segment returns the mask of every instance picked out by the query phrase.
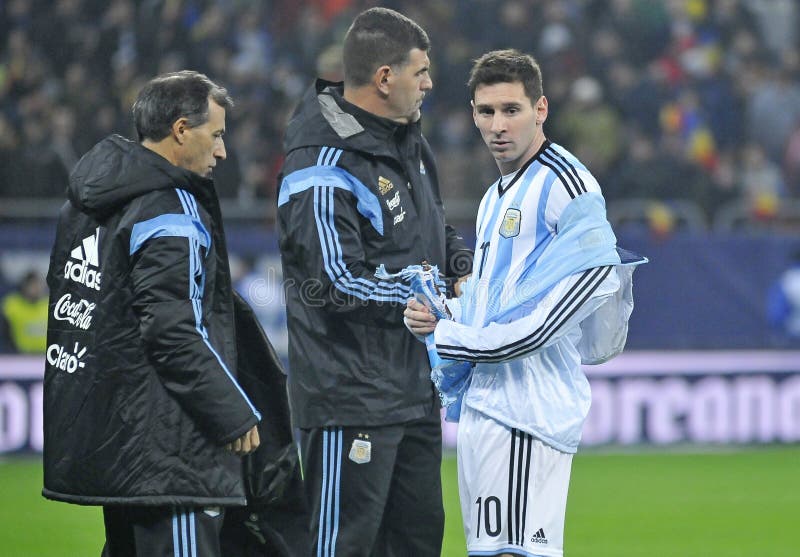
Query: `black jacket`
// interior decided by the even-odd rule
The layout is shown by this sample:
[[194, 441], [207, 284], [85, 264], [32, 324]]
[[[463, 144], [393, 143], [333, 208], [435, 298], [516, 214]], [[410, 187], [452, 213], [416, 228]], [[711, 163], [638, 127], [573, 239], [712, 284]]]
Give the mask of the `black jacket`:
[[289, 124], [285, 144], [287, 156], [282, 172], [278, 203], [279, 239], [287, 301], [290, 370], [289, 389], [296, 425], [307, 428], [334, 425], [382, 425], [412, 420], [428, 414], [436, 404], [425, 347], [404, 328], [402, 313], [411, 294], [407, 285], [376, 280], [374, 270], [382, 263], [391, 272], [426, 261], [453, 278], [470, 272], [473, 255], [452, 227], [446, 226], [432, 151], [420, 131], [420, 122], [403, 126], [368, 113], [343, 100], [341, 85], [318, 80], [304, 97]]
[[265, 414], [258, 427], [261, 443], [256, 451], [242, 459], [248, 506], [227, 510], [221, 534], [221, 546], [223, 555], [289, 557], [310, 555], [309, 519], [297, 448], [294, 440], [287, 397], [285, 374], [279, 359], [252, 310], [240, 296], [234, 293], [234, 303], [237, 337], [238, 365], [238, 379], [256, 407], [264, 410]]
[[49, 498], [83, 504], [186, 505], [240, 505], [246, 503], [240, 460], [223, 447], [249, 430], [260, 416], [235, 379], [237, 360], [233, 304], [226, 246], [213, 182], [174, 165], [140, 145], [115, 135], [99, 143], [81, 159], [70, 177], [69, 200], [61, 210], [49, 269], [50, 309], [44, 391], [44, 495]]

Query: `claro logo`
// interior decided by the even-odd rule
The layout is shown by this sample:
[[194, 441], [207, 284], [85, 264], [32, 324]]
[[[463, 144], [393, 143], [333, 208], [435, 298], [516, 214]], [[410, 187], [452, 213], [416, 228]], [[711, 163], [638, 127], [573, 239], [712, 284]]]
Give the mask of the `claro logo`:
[[85, 363], [81, 361], [87, 350], [87, 347], [80, 348], [79, 343], [75, 342], [72, 352], [58, 344], [53, 344], [48, 347], [46, 354], [48, 364], [68, 373], [73, 373], [79, 368], [85, 367]]
[[101, 283], [101, 272], [98, 271], [99, 263], [99, 239], [100, 229], [98, 226], [94, 234], [83, 239], [80, 245], [74, 248], [70, 253], [70, 257], [65, 266], [64, 273], [64, 277], [80, 284], [99, 291]]
[[83, 299], [73, 302], [71, 294], [64, 294], [58, 301], [55, 306], [53, 313], [53, 317], [59, 321], [66, 321], [74, 326], [83, 330], [87, 330], [91, 327], [92, 321], [92, 311], [96, 308], [96, 303], [91, 303]]

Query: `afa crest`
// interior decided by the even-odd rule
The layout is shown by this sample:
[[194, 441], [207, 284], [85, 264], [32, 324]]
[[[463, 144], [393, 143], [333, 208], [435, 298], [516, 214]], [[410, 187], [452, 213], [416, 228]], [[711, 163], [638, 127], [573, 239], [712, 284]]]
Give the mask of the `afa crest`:
[[379, 176], [378, 181], [378, 186], [380, 194], [383, 195], [387, 194], [394, 187], [391, 181], [385, 177]]
[[[371, 442], [363, 438], [361, 439], [354, 439], [348, 456], [354, 462], [358, 464], [362, 464], [370, 462], [371, 458]], [[359, 434], [359, 437], [367, 437], [362, 434]]]
[[506, 212], [501, 224], [499, 232], [501, 236], [508, 238], [517, 236], [520, 232], [521, 212], [519, 209], [509, 208]]

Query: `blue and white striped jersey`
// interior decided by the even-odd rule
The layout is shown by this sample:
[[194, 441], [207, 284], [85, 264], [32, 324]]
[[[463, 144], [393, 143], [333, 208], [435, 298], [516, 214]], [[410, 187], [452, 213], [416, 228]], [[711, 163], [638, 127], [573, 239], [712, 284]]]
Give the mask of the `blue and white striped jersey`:
[[[560, 257], [547, 247], [558, 238], [560, 217], [571, 201], [588, 192], [596, 192], [591, 217], [607, 227], [604, 206], [597, 181], [573, 155], [560, 146], [546, 141], [538, 153], [516, 173], [503, 177], [490, 187], [480, 205], [476, 229], [476, 245], [473, 274], [457, 307], [455, 321], [440, 321], [434, 333], [437, 352], [444, 358], [472, 361], [477, 364], [463, 403], [509, 426], [530, 433], [557, 449], [566, 452], [576, 452], [591, 399], [589, 384], [581, 369], [581, 323], [620, 289], [620, 282], [613, 264], [587, 268], [585, 262], [575, 262], [575, 270], [558, 275], [558, 280], [530, 302], [520, 303], [541, 289], [542, 272], [536, 266], [549, 257], [548, 266]], [[574, 246], [579, 253], [583, 241], [592, 242], [590, 229], [579, 236]], [[609, 228], [604, 251], [614, 250], [615, 239]]]

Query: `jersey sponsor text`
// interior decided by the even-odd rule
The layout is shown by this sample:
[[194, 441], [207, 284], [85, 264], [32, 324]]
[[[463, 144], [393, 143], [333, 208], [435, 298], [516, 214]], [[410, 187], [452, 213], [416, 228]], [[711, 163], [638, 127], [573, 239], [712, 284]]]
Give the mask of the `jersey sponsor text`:
[[70, 352], [64, 347], [58, 344], [53, 344], [48, 347], [46, 354], [47, 362], [56, 368], [71, 374], [79, 368], [85, 367], [85, 363], [81, 361], [87, 350], [86, 346], [82, 348], [76, 341], [72, 352]]
[[67, 293], [62, 296], [56, 304], [53, 313], [53, 317], [59, 321], [66, 321], [78, 328], [83, 330], [87, 330], [91, 327], [92, 321], [92, 311], [96, 308], [96, 303], [91, 303], [84, 299], [73, 302], [71, 294]]

